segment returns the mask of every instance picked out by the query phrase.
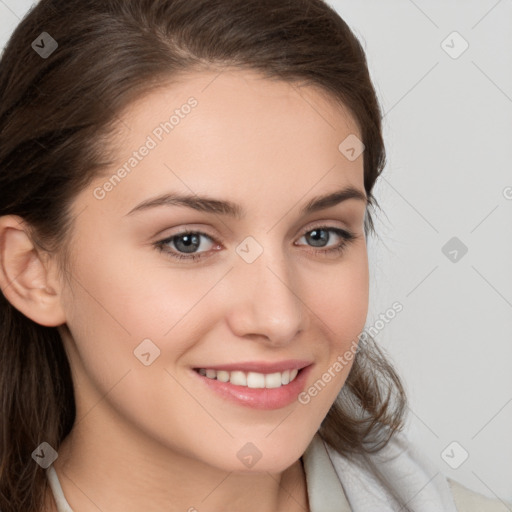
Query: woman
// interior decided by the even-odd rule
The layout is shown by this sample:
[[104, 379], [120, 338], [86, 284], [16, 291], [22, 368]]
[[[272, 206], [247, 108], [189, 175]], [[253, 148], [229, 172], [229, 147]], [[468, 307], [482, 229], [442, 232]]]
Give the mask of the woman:
[[0, 71], [0, 232], [2, 447], [0, 507], [1, 511], [214, 511], [411, 511], [501, 510], [502, 502], [485, 498], [438, 473], [401, 433], [407, 402], [399, 377], [364, 328], [368, 306], [367, 236], [374, 231], [370, 209], [377, 204], [371, 192], [385, 162], [379, 109], [362, 48], [343, 20], [321, 0], [42, 0], [17, 27], [5, 50]]

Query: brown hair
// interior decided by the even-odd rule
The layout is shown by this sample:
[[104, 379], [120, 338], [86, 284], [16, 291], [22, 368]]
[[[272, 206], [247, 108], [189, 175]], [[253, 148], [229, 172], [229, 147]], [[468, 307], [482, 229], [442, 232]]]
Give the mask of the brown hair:
[[[144, 94], [190, 71], [230, 67], [259, 71], [269, 79], [317, 87], [348, 109], [359, 125], [364, 146], [364, 184], [371, 208], [378, 205], [371, 191], [385, 164], [385, 151], [381, 130], [381, 113], [361, 45], [342, 18], [322, 0], [41, 0], [23, 19], [10, 38], [0, 61], [0, 215], [17, 215], [25, 221], [37, 246], [47, 252], [64, 251], [74, 223], [69, 210], [75, 196], [108, 164], [113, 153], [109, 141], [122, 110]], [[72, 427], [75, 417], [73, 386], [68, 360], [57, 328], [43, 327], [24, 316], [0, 294], [0, 395], [3, 399], [0, 420], [0, 509], [4, 512], [39, 512], [48, 488], [44, 471], [30, 456], [42, 441], [57, 449]], [[370, 336], [360, 345], [347, 381], [320, 427], [320, 436], [341, 454], [371, 453], [385, 446], [395, 431], [402, 430], [407, 397], [398, 376]], [[57, 41], [58, 49], [43, 59], [31, 45], [44, 31]], [[371, 213], [367, 210], [364, 234], [375, 233]]]

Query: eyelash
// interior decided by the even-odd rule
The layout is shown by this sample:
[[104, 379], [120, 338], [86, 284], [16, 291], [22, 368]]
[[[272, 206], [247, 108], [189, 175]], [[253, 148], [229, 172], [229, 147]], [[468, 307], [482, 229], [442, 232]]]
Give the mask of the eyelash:
[[[337, 245], [328, 249], [315, 249], [311, 252], [324, 256], [333, 255], [341, 255], [349, 244], [358, 237], [354, 232], [335, 227], [322, 225], [316, 226], [303, 233], [301, 237], [313, 231], [322, 230], [333, 232], [342, 238], [342, 241]], [[154, 243], [154, 245], [159, 251], [164, 252], [176, 260], [198, 260], [205, 257], [206, 252], [186, 254], [169, 251], [168, 246], [173, 240], [186, 235], [195, 234], [204, 236], [216, 244], [220, 244], [214, 238], [200, 231], [187, 230]]]

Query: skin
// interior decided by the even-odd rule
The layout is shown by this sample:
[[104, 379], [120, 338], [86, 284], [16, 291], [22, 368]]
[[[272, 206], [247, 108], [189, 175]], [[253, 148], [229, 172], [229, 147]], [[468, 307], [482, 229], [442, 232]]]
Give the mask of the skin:
[[[271, 81], [251, 71], [226, 70], [220, 74], [203, 71], [145, 96], [123, 112], [117, 142], [118, 160], [77, 196], [73, 204], [75, 221], [70, 242], [71, 264], [66, 280], [59, 275], [56, 254], [49, 257], [34, 246], [21, 219], [11, 216], [0, 217], [1, 285], [8, 300], [26, 316], [43, 325], [58, 326], [71, 364], [78, 415], [72, 432], [61, 444], [55, 466], [65, 495], [75, 512], [193, 511], [237, 511], [258, 512], [308, 510], [305, 473], [300, 459], [346, 380], [352, 363], [345, 366], [306, 406], [295, 401], [281, 410], [258, 410], [229, 402], [210, 390], [189, 370], [193, 367], [253, 360], [305, 359], [314, 363], [305, 389], [312, 385], [351, 345], [364, 328], [368, 307], [368, 263], [364, 227], [365, 202], [353, 199], [303, 217], [298, 210], [312, 198], [350, 185], [364, 192], [363, 156], [350, 162], [337, 148], [350, 133], [362, 137], [352, 117], [318, 89]], [[192, 95], [199, 104], [101, 201], [92, 194], [144, 143], [149, 133]], [[167, 191], [205, 195], [237, 202], [248, 212], [243, 220], [177, 206], [164, 206], [125, 216], [139, 202]], [[220, 243], [202, 237], [199, 251], [209, 255], [197, 261], [175, 260], [151, 244], [181, 232], [186, 228], [202, 231]], [[340, 253], [322, 256], [307, 234], [321, 224], [348, 230], [358, 236]], [[249, 235], [265, 249], [254, 262], [247, 264], [235, 249]], [[160, 349], [160, 356], [146, 367], [134, 355], [134, 350], [147, 337]], [[251, 469], [243, 466], [236, 453], [248, 442], [255, 444], [263, 456]], [[343, 239], [328, 230], [327, 248], [337, 246]], [[169, 251], [179, 252], [175, 245], [168, 244]]]

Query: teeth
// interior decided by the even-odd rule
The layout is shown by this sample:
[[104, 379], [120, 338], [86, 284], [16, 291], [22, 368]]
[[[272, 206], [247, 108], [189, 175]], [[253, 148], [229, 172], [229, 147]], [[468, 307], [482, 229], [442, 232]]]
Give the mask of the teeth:
[[280, 372], [275, 372], [277, 373], [267, 374], [265, 376], [265, 387], [268, 388], [276, 388], [281, 387], [281, 383], [282, 377]]
[[265, 375], [260, 373], [252, 372], [248, 372], [247, 377], [247, 387], [252, 388], [265, 388]]
[[233, 371], [231, 372], [220, 370], [208, 369], [200, 368], [198, 373], [211, 379], [216, 379], [222, 382], [229, 382], [234, 385], [243, 386], [251, 388], [278, 388], [291, 382], [295, 379], [298, 373], [298, 369], [288, 370], [281, 372], [277, 372], [269, 374], [265, 374], [254, 372]]
[[247, 386], [247, 377], [244, 372], [240, 371], [232, 371], [229, 380], [231, 384], [243, 386]]
[[217, 380], [221, 381], [222, 382], [228, 382], [230, 379], [230, 373], [226, 371], [217, 371]]

